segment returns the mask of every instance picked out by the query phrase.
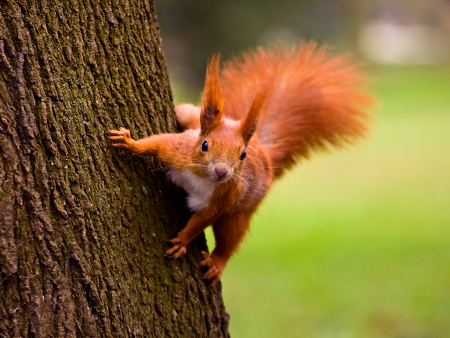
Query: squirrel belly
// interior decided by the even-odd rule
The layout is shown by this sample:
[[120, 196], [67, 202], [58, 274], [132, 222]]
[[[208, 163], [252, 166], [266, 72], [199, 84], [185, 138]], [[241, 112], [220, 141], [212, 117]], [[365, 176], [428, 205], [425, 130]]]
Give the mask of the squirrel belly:
[[173, 183], [179, 186], [185, 190], [188, 195], [187, 200], [187, 204], [190, 210], [194, 212], [197, 212], [207, 207], [209, 204], [215, 188], [215, 184], [209, 180], [209, 179], [197, 176], [196, 174], [186, 169], [181, 171], [177, 170], [173, 168], [170, 168], [168, 174]]

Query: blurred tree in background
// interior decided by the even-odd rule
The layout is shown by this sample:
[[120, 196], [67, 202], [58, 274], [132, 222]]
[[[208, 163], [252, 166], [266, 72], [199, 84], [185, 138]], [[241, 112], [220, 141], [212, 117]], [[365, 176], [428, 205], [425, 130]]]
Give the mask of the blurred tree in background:
[[[450, 26], [449, 14], [450, 2], [446, 0], [433, 0], [429, 1], [411, 0], [390, 1], [386, 0], [367, 0], [363, 1], [353, 0], [285, 0], [281, 1], [267, 0], [257, 2], [249, 0], [216, 2], [204, 0], [189, 0], [185, 1], [165, 0], [156, 2], [158, 16], [160, 21], [164, 49], [172, 82], [187, 87], [197, 93], [201, 89], [207, 57], [219, 52], [226, 58], [253, 47], [270, 44], [281, 40], [293, 43], [311, 40], [332, 45], [339, 52], [362, 53], [372, 59], [378, 59], [370, 50], [375, 49], [381, 53], [387, 48], [391, 49], [390, 45], [386, 46], [371, 40], [367, 43], [367, 36], [363, 34], [364, 28], [374, 22], [390, 22], [405, 28], [407, 33], [416, 34], [414, 30], [410, 30], [411, 26], [439, 28], [439, 35], [445, 35], [446, 43], [441, 42], [442, 36], [431, 42], [435, 47], [441, 45], [441, 49], [448, 49]], [[417, 49], [424, 50], [431, 47], [421, 46], [420, 41], [406, 51], [407, 54], [417, 54]], [[394, 35], [393, 47], [403, 46], [399, 40], [406, 40], [401, 33], [397, 40]], [[385, 38], [379, 31], [375, 31], [375, 37]], [[387, 34], [393, 35], [391, 25]], [[431, 34], [436, 35], [433, 30]]]
[[281, 40], [293, 43], [302, 40], [314, 40], [320, 42], [331, 42], [335, 45], [347, 47], [353, 43], [349, 37], [354, 27], [354, 22], [348, 19], [353, 17], [357, 7], [353, 5], [353, 1], [317, 0], [319, 1], [299, 0], [272, 1], [268, 0], [256, 2], [250, 0], [213, 2], [204, 0], [196, 1], [187, 1], [165, 0], [156, 3], [158, 16], [160, 21], [165, 53], [171, 73], [176, 79], [187, 83], [191, 86], [201, 87], [205, 69], [206, 59], [214, 53], [220, 53], [227, 58], [251, 47], [268, 44]]

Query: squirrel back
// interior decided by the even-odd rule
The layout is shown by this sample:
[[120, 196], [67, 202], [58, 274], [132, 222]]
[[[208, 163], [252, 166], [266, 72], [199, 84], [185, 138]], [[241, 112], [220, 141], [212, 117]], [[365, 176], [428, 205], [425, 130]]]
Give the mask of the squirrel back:
[[269, 49], [260, 48], [252, 52], [247, 53], [226, 63], [221, 74], [221, 79], [225, 104], [223, 112], [224, 116], [237, 120], [242, 119], [247, 112], [256, 94], [269, 78], [271, 86], [266, 103], [258, 118], [256, 133], [261, 143], [267, 151], [271, 160], [275, 178], [280, 176], [300, 158], [307, 158], [312, 151], [326, 149], [330, 146], [339, 147], [352, 142], [357, 138], [365, 135], [368, 115], [362, 111], [371, 101], [370, 97], [360, 91], [364, 77], [358, 70], [358, 66], [350, 62], [346, 56], [330, 57], [327, 47], [318, 48], [314, 42], [297, 47], [291, 47], [281, 44]]

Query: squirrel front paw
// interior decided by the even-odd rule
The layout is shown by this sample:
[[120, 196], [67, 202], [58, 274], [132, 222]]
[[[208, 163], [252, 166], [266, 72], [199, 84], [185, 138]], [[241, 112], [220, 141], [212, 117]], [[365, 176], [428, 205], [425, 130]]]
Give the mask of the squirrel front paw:
[[108, 140], [113, 141], [112, 147], [123, 148], [128, 150], [135, 154], [137, 153], [136, 141], [132, 139], [130, 135], [130, 131], [124, 128], [120, 128], [117, 130], [112, 130], [105, 132], [105, 135], [109, 135]]
[[173, 247], [166, 252], [164, 256], [170, 258], [177, 259], [185, 255], [186, 253], [186, 247], [179, 238], [175, 238], [171, 240], [166, 241], [168, 242], [167, 243], [173, 244]]
[[203, 277], [203, 279], [210, 283], [208, 284], [211, 286], [215, 285], [220, 279], [226, 262], [224, 262], [218, 257], [213, 254], [209, 254], [203, 250], [201, 253], [204, 260], [199, 264], [202, 266], [208, 267], [207, 271]]

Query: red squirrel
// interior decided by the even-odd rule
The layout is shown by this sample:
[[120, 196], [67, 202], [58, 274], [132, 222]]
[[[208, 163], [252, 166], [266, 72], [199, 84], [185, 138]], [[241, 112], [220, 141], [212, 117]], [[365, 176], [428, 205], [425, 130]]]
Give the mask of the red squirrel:
[[185, 255], [187, 245], [207, 227], [212, 224], [216, 245], [211, 254], [202, 251], [203, 261], [199, 264], [208, 268], [203, 278], [212, 285], [218, 282], [229, 259], [237, 250], [249, 228], [251, 218], [274, 182], [299, 159], [308, 157], [313, 150], [326, 149], [330, 146], [341, 146], [365, 135], [368, 116], [363, 110], [371, 99], [360, 90], [363, 78], [357, 66], [348, 61], [347, 57], [330, 57], [327, 48], [310, 43], [297, 47], [280, 46], [265, 50], [261, 48], [226, 63], [220, 75], [220, 56], [213, 57], [208, 64], [201, 107], [181, 103], [176, 109], [177, 119], [182, 132], [177, 134], [160, 134], [137, 140], [132, 139], [129, 131], [123, 128], [106, 132], [114, 147], [127, 149], [134, 154], [156, 156], [170, 168], [168, 174], [172, 181], [187, 191], [187, 206], [194, 212], [185, 228], [174, 238], [169, 241], [173, 246], [164, 255], [176, 259]]

